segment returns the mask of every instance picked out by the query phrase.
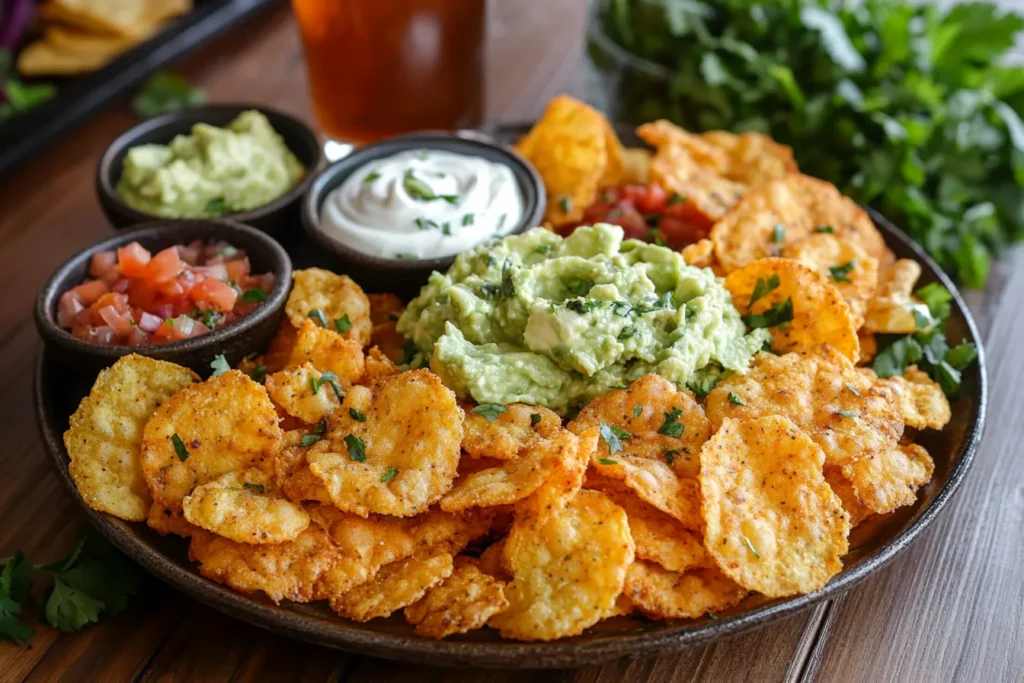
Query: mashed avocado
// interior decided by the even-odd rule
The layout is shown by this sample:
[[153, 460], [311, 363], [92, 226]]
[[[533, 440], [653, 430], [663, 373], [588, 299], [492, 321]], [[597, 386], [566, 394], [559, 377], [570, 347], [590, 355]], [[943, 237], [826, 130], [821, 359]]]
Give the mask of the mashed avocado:
[[542, 228], [488, 243], [460, 255], [446, 274], [434, 272], [398, 322], [398, 331], [411, 339], [435, 372], [463, 398], [503, 404], [522, 402], [564, 410], [653, 371], [680, 387], [724, 370], [744, 372], [752, 356], [770, 336], [766, 329], [748, 333], [721, 282], [710, 270], [688, 266], [679, 252], [634, 240], [623, 241], [622, 228], [603, 224], [578, 229], [565, 239]]
[[124, 159], [123, 170], [116, 187], [117, 193], [126, 203], [139, 210], [158, 216], [177, 218], [208, 217], [250, 210], [266, 204], [287, 193], [301, 181], [306, 170], [273, 129], [266, 117], [258, 111], [245, 111], [223, 129], [200, 122], [193, 127], [190, 135], [178, 135], [167, 145], [142, 145], [131, 148]]

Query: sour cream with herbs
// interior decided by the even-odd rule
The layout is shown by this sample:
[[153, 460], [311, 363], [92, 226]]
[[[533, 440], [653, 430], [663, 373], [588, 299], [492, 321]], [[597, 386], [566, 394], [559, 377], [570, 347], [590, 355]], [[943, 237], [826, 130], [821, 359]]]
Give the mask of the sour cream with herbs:
[[369, 162], [352, 174], [327, 196], [321, 210], [321, 229], [359, 252], [388, 258], [425, 259], [455, 255], [493, 238], [509, 234], [521, 220], [524, 208], [522, 193], [509, 166], [478, 157], [437, 150], [420, 149], [407, 151]]

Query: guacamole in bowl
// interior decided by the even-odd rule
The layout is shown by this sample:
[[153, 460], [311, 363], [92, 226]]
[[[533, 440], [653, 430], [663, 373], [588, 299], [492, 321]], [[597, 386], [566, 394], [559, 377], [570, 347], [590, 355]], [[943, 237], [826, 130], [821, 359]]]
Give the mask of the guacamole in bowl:
[[397, 329], [415, 345], [413, 364], [426, 364], [462, 397], [482, 403], [525, 403], [541, 405], [563, 412], [651, 372], [680, 386], [698, 387], [725, 371], [746, 372], [751, 358], [771, 336], [767, 329], [747, 332], [727, 290], [711, 271], [687, 265], [681, 254], [664, 247], [623, 238], [622, 228], [607, 224], [579, 228], [566, 238], [540, 228], [479, 246], [458, 256], [446, 274], [435, 272], [399, 320]]

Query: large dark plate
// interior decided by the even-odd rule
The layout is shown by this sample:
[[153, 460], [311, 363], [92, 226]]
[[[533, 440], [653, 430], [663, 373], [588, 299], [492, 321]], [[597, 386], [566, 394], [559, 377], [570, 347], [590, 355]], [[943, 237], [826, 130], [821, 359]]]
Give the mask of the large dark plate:
[[[922, 283], [939, 281], [954, 294], [949, 329], [950, 339], [971, 341], [979, 348], [978, 362], [964, 373], [962, 395], [952, 403], [953, 419], [941, 433], [927, 433], [922, 441], [932, 455], [936, 464], [933, 480], [920, 491], [917, 503], [856, 529], [851, 536], [851, 551], [844, 559], [844, 569], [823, 589], [801, 597], [771, 600], [753, 595], [734, 608], [711, 618], [682, 622], [652, 623], [623, 616], [603, 623], [580, 636], [549, 643], [522, 643], [498, 640], [496, 632], [484, 630], [438, 642], [418, 637], [400, 616], [360, 624], [337, 617], [322, 604], [305, 605], [286, 603], [277, 607], [265, 599], [245, 596], [203, 578], [187, 557], [187, 545], [182, 539], [161, 537], [144, 525], [127, 523], [91, 509], [84, 505], [67, 472], [68, 457], [61, 440], [70, 415], [88, 390], [93, 377], [72, 378], [43, 351], [39, 356], [36, 373], [35, 405], [41, 434], [60, 478], [97, 527], [114, 544], [156, 576], [198, 600], [232, 616], [288, 636], [357, 653], [434, 664], [502, 668], [553, 668], [581, 666], [620, 657], [655, 655], [710, 641], [781, 618], [845, 591], [902, 552], [932, 521], [958, 488], [969, 467], [982, 432], [986, 397], [984, 356], [978, 331], [958, 291], [921, 249], [879, 215], [873, 217], [896, 256], [916, 259], [923, 265]], [[499, 131], [504, 139], [522, 129], [515, 128]]]
[[73, 127], [79, 125], [114, 99], [169, 62], [197, 47], [215, 35], [246, 18], [274, 0], [196, 0], [194, 10], [173, 20], [160, 32], [93, 73], [68, 78], [36, 79], [54, 82], [58, 90], [54, 98], [39, 106], [0, 123], [0, 177], [32, 154], [40, 151]]

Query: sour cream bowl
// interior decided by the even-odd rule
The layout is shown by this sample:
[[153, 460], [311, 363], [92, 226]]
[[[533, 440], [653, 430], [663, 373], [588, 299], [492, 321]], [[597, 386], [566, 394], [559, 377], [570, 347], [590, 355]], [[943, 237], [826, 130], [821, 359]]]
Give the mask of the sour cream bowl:
[[434, 270], [446, 271], [457, 254], [491, 239], [518, 233], [541, 224], [545, 209], [544, 185], [534, 168], [513, 150], [489, 140], [484, 135], [429, 132], [401, 136], [356, 149], [353, 153], [317, 173], [302, 203], [302, 225], [314, 242], [338, 259], [340, 268], [370, 290], [379, 289], [414, 295]]

